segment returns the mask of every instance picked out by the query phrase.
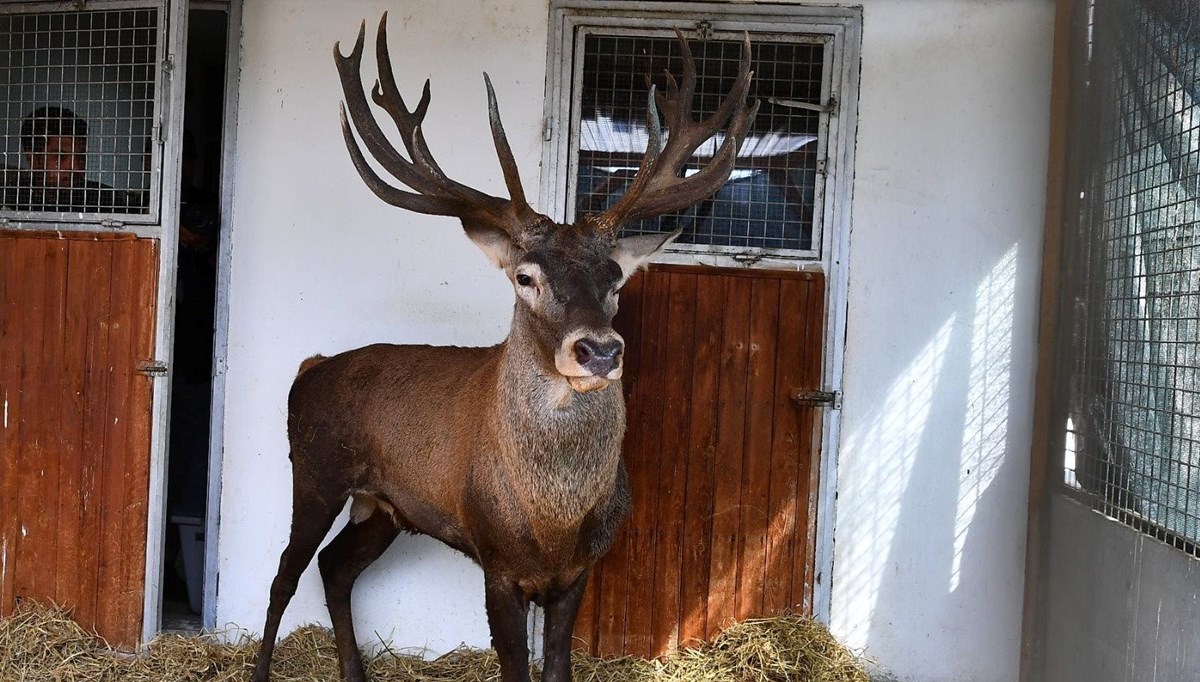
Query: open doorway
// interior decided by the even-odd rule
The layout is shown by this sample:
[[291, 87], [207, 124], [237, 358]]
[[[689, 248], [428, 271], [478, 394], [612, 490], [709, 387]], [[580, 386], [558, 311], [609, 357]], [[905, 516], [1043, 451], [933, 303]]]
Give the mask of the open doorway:
[[174, 319], [173, 367], [167, 485], [167, 528], [162, 575], [162, 630], [194, 632], [200, 629], [204, 603], [206, 504], [208, 486], [218, 252], [223, 235], [220, 201], [227, 40], [230, 17], [227, 8], [194, 2], [188, 18], [186, 89], [180, 189], [178, 262]]

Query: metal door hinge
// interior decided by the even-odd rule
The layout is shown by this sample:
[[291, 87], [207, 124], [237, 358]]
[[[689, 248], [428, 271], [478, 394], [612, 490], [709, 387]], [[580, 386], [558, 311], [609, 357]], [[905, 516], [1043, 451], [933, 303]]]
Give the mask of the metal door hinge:
[[695, 28], [698, 33], [699, 38], [706, 41], [710, 39], [712, 35], [712, 23], [706, 20], [701, 20], [695, 24]]
[[117, 229], [124, 227], [125, 223], [121, 221], [112, 219], [106, 219], [100, 222], [100, 225], [106, 228]]
[[168, 373], [168, 366], [166, 362], [160, 361], [140, 361], [136, 367], [136, 371], [152, 378], [159, 377], [165, 377]]
[[831, 407], [835, 409], [840, 409], [841, 405], [841, 396], [840, 392], [833, 391], [813, 390], [798, 390], [793, 392], [791, 398], [797, 405], [823, 407]]

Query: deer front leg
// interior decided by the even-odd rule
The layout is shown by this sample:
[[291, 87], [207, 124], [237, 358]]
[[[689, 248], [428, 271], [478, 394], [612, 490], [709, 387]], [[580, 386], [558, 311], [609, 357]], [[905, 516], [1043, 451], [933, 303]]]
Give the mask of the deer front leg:
[[544, 644], [545, 652], [545, 665], [543, 673], [543, 682], [572, 682], [571, 660], [572, 638], [575, 623], [590, 571], [585, 569], [558, 599], [547, 604], [545, 614]]
[[512, 582], [485, 574], [486, 608], [493, 646], [497, 653], [501, 671], [501, 682], [530, 682], [528, 641], [526, 629], [527, 625], [528, 602], [521, 590]]

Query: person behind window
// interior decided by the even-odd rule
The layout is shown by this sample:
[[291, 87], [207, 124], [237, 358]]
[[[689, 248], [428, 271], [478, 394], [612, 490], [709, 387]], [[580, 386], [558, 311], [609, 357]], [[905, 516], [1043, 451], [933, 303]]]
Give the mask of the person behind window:
[[68, 108], [59, 106], [42, 106], [24, 117], [21, 128], [22, 157], [26, 167], [5, 175], [4, 207], [14, 210], [56, 212], [109, 212], [124, 206], [117, 192], [106, 185], [86, 178], [88, 123]]

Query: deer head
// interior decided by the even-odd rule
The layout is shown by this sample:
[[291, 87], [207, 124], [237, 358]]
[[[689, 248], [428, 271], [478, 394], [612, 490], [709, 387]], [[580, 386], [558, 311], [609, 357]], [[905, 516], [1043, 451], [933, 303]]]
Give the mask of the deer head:
[[[691, 116], [697, 71], [685, 38], [678, 33], [685, 63], [681, 82], [668, 73], [668, 90], [664, 95], [650, 85], [647, 105], [648, 149], [625, 195], [604, 212], [582, 216], [573, 224], [559, 224], [535, 210], [526, 201], [518, 170], [503, 129], [491, 80], [484, 73], [493, 140], [510, 198], [493, 197], [449, 179], [432, 157], [421, 129], [431, 98], [428, 79], [416, 108], [408, 109], [394, 80], [387, 44], [385, 12], [379, 23], [376, 46], [379, 75], [370, 98], [389, 115], [399, 131], [407, 158], [388, 141], [370, 109], [359, 75], [366, 31], [364, 21], [351, 54], [344, 56], [337, 44], [334, 51], [345, 100], [340, 112], [343, 134], [351, 159], [366, 185], [384, 202], [415, 212], [458, 217], [470, 239], [509, 277], [517, 296], [513, 333], [536, 344], [542, 364], [565, 377], [576, 392], [600, 390], [621, 376], [624, 341], [610, 326], [617, 310], [617, 291], [633, 274], [681, 232], [617, 238], [623, 223], [681, 210], [714, 194], [726, 182], [758, 106], [745, 104], [751, 78], [749, 36], [744, 39], [740, 70], [732, 88], [715, 113], [699, 122]], [[725, 127], [726, 139], [706, 166], [685, 178], [682, 170], [699, 146]], [[408, 191], [386, 183], [367, 162], [351, 128], [350, 121], [369, 154]], [[664, 147], [658, 110], [666, 116], [669, 135]]]

